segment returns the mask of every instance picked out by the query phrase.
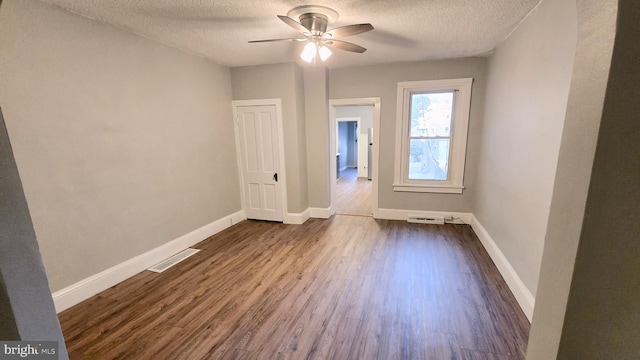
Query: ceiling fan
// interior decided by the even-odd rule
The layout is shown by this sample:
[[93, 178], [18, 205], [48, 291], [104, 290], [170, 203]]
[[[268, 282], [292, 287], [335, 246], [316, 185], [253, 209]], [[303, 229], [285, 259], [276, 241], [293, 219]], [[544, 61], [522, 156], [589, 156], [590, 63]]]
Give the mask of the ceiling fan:
[[[308, 42], [300, 57], [307, 62], [312, 62], [318, 53], [322, 61], [325, 61], [332, 53], [329, 48], [333, 48], [352, 52], [361, 53], [365, 52], [366, 48], [352, 43], [336, 39], [366, 32], [374, 29], [372, 25], [368, 23], [349, 25], [336, 28], [327, 31], [327, 25], [336, 21], [339, 15], [335, 10], [327, 7], [315, 5], [303, 5], [295, 8], [289, 11], [286, 16], [278, 14], [278, 18], [291, 27], [304, 35], [304, 38], [292, 38], [257, 40], [249, 41], [249, 43], [274, 42], [289, 41]], [[300, 21], [295, 21], [296, 17]]]

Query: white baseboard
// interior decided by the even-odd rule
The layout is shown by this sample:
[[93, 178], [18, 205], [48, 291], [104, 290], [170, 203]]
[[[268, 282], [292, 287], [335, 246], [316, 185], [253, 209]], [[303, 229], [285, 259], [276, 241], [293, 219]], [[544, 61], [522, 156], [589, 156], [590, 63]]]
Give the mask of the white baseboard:
[[529, 321], [531, 323], [535, 302], [534, 297], [522, 281], [506, 257], [492, 238], [476, 217], [472, 214], [471, 226], [501, 274]]
[[285, 214], [283, 221], [283, 223], [288, 224], [302, 224], [307, 221], [310, 217], [310, 209], [308, 208], [301, 213], [289, 213]]
[[227, 228], [246, 219], [245, 210], [240, 211], [224, 217], [191, 232], [149, 251], [110, 268], [53, 293], [53, 298], [57, 314], [131, 277], [159, 262], [222, 231]]
[[317, 218], [326, 219], [330, 218], [332, 214], [331, 209], [332, 208], [309, 208], [310, 216], [312, 218]]
[[406, 221], [410, 215], [415, 215], [423, 217], [445, 217], [443, 218], [451, 217], [465, 224], [471, 224], [473, 216], [471, 213], [452, 212], [440, 211], [420, 211], [416, 210], [394, 209], [378, 209], [374, 213], [374, 217], [379, 219], [394, 220], [399, 220]]

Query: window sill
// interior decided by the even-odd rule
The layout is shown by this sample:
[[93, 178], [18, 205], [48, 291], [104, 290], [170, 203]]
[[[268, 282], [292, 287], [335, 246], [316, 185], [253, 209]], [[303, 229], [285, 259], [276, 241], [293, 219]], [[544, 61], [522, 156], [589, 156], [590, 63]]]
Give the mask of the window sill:
[[409, 192], [432, 193], [443, 193], [460, 194], [463, 192], [464, 186], [448, 185], [431, 185], [409, 184], [393, 184], [394, 191], [399, 192]]

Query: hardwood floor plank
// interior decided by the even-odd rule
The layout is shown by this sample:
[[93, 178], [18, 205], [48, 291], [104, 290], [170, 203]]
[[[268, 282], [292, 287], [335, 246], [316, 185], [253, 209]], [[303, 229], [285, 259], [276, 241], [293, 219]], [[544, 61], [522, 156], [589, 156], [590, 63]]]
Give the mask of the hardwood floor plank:
[[330, 220], [311, 219], [300, 226], [254, 221], [242, 222], [196, 245], [200, 252], [162, 273], [143, 272], [60, 314], [60, 319], [71, 359], [436, 359], [524, 359], [529, 324], [506, 285], [470, 227], [463, 225], [424, 225], [351, 216], [335, 216]]
[[336, 182], [336, 196], [337, 200], [336, 207], [337, 214], [344, 215], [349, 215], [372, 216], [372, 211], [371, 193], [372, 191], [372, 182], [364, 178], [357, 178], [357, 169], [348, 169], [340, 172], [340, 176]]

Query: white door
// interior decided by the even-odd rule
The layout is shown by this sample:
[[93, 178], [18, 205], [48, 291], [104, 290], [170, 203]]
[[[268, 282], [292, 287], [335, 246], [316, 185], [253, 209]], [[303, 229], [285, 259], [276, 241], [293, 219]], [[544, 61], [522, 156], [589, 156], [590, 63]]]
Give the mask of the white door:
[[264, 106], [238, 106], [237, 111], [238, 130], [243, 180], [245, 206], [247, 218], [254, 219], [276, 221], [283, 221], [283, 216], [281, 193], [282, 189], [278, 180], [280, 167], [279, 158], [279, 146], [277, 121], [275, 105], [266, 105]]

